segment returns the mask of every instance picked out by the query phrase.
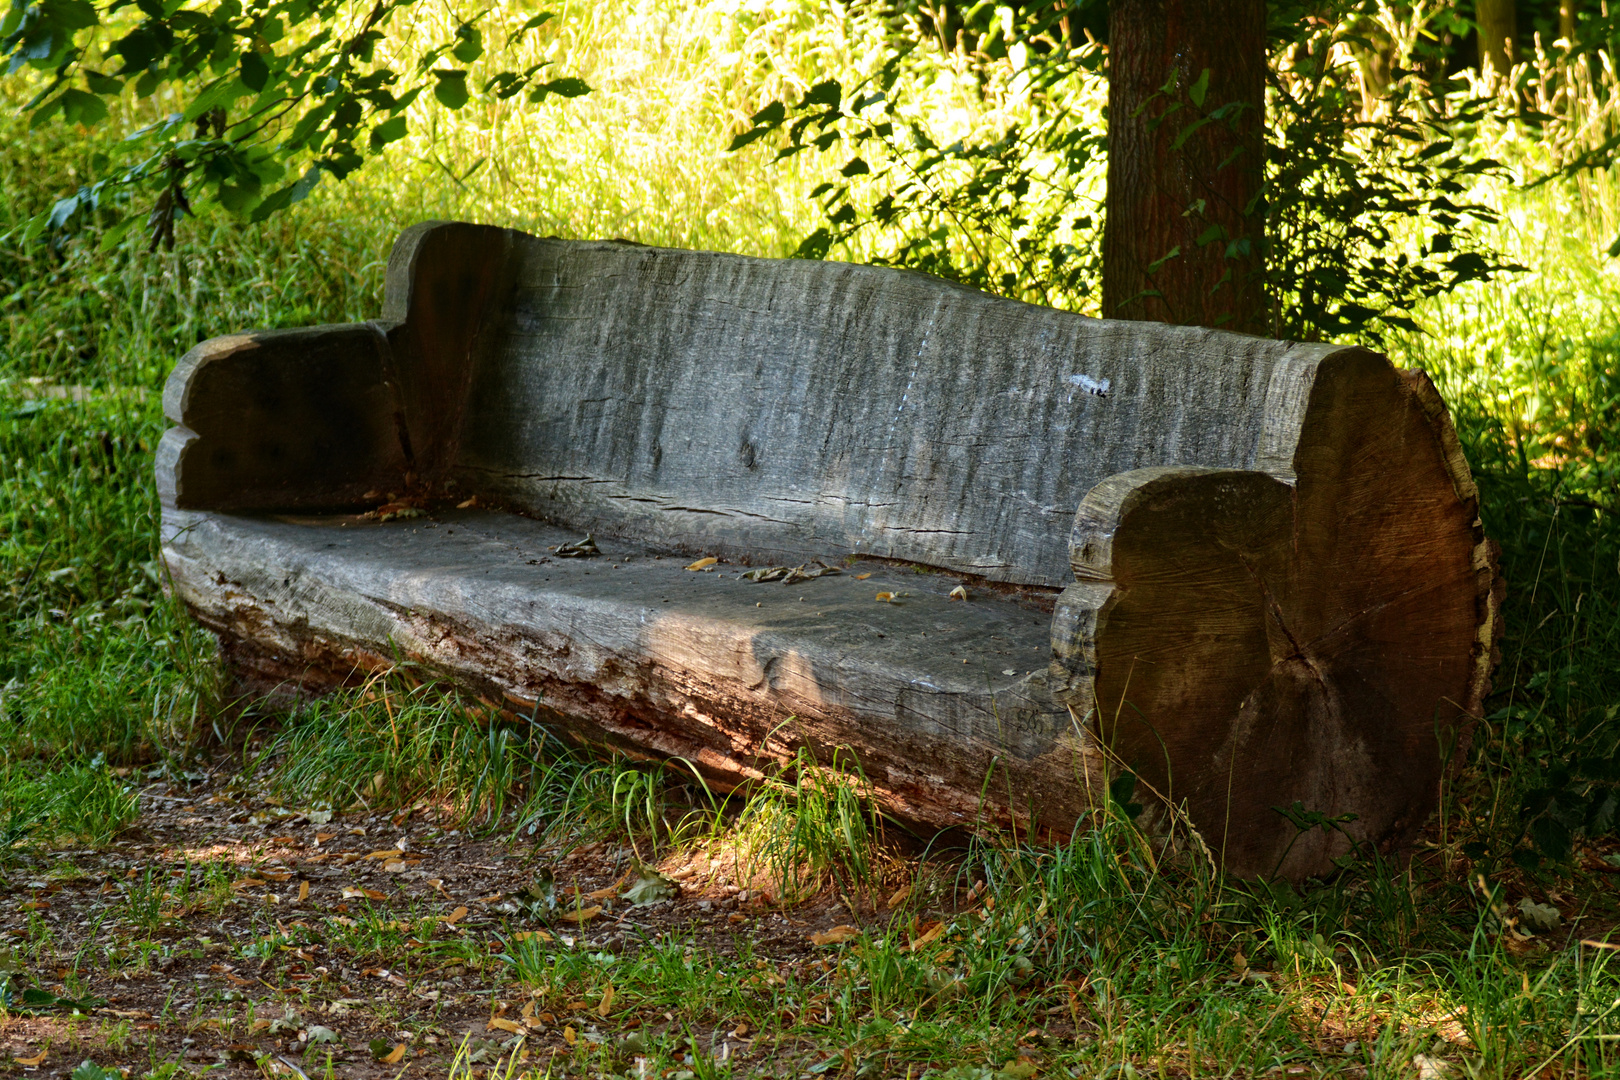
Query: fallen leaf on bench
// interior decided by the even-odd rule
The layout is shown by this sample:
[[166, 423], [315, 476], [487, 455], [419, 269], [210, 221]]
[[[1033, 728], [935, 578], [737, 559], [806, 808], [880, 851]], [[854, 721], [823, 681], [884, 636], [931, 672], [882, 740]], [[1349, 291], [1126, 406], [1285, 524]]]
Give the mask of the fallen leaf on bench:
[[827, 575], [835, 575], [843, 573], [840, 569], [822, 564], [818, 564], [816, 569], [808, 569], [804, 566], [795, 567], [788, 571], [783, 579], [784, 585], [791, 584], [804, 580], [808, 580]]
[[810, 934], [809, 939], [812, 944], [818, 946], [843, 943], [858, 937], [860, 933], [859, 928], [848, 925], [839, 925], [823, 931]]
[[704, 557], [685, 567], [689, 571], [699, 571], [715, 565], [719, 562], [716, 557]]
[[584, 539], [572, 543], [560, 545], [551, 549], [557, 556], [565, 558], [582, 557], [580, 558], [598, 557], [601, 553], [591, 534], [587, 534]]
[[948, 599], [953, 601], [956, 600], [968, 601], [969, 596], [965, 586], [959, 585], [951, 590], [949, 594]]

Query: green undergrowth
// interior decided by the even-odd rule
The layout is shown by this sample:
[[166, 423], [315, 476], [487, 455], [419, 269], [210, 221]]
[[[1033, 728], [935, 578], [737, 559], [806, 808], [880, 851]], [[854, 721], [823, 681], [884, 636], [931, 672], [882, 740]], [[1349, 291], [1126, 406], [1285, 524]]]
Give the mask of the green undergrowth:
[[[174, 252], [100, 251], [95, 228], [56, 246], [0, 241], [0, 874], [14, 851], [112, 842], [135, 817], [137, 786], [233, 748], [243, 778], [289, 801], [377, 811], [419, 806], [456, 828], [509, 840], [520, 854], [611, 839], [651, 867], [705, 846], [757, 869], [768, 915], [835, 900], [855, 931], [779, 964], [745, 941], [722, 953], [674, 935], [611, 951], [533, 937], [501, 941], [498, 984], [536, 994], [537, 1007], [582, 1000], [674, 1019], [654, 1033], [601, 1024], [551, 1075], [834, 1075], [949, 1078], [1178, 1075], [1527, 1076], [1547, 1064], [1592, 1075], [1620, 1072], [1615, 953], [1578, 943], [1620, 921], [1605, 880], [1581, 868], [1613, 863], [1620, 785], [1620, 552], [1613, 444], [1619, 430], [1620, 274], [1588, 243], [1551, 241], [1568, 209], [1554, 184], [1508, 209], [1504, 249], [1533, 273], [1436, 299], [1421, 312], [1428, 334], [1390, 342], [1396, 360], [1430, 369], [1452, 405], [1509, 585], [1501, 663], [1485, 715], [1413, 863], [1362, 862], [1298, 889], [1219, 880], [1184, 846], [1143, 838], [1112, 808], [1067, 844], [1036, 848], [1014, 838], [983, 838], [961, 848], [914, 846], [877, 814], [854, 760], [829, 771], [795, 760], [750, 789], [722, 797], [682, 762], [666, 768], [567, 747], [541, 727], [420, 682], [408, 668], [280, 714], [238, 716], [221, 707], [211, 643], [164, 595], [151, 471], [166, 372], [188, 347], [215, 333], [376, 317], [386, 249], [397, 228], [427, 210], [459, 213], [475, 202], [517, 224], [769, 253], [792, 250], [800, 221], [767, 174], [711, 153], [738, 125], [737, 88], [762, 53], [848, 56], [848, 43], [819, 43], [798, 12], [752, 12], [761, 50], [739, 49], [696, 98], [679, 92], [686, 68], [710, 55], [678, 34], [617, 83], [601, 78], [615, 57], [573, 22], [564, 42], [592, 84], [618, 90], [584, 101], [599, 128], [587, 136], [559, 109], [523, 150], [538, 157], [547, 137], [575, 139], [528, 175], [515, 157], [451, 182], [423, 144], [396, 172], [371, 169], [256, 227], [207, 216], [181, 222]], [[0, 235], [60, 195], [95, 143], [56, 129], [27, 132], [0, 120]], [[396, 918], [359, 912], [340, 932], [355, 954], [384, 956], [400, 944]], [[606, 135], [643, 84], [664, 80], [667, 107], [615, 147]], [[160, 920], [166, 885], [152, 876], [123, 883], [132, 919]], [[528, 128], [447, 133], [447, 148], [501, 149]], [[185, 871], [198, 903], [230, 891], [223, 869]], [[523, 200], [547, 175], [560, 180], [549, 202]]]

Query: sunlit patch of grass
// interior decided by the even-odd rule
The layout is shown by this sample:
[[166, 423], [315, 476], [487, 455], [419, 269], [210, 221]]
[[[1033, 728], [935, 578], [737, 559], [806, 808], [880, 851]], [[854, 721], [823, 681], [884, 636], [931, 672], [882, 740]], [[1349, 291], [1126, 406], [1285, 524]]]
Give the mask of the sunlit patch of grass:
[[748, 852], [748, 861], [764, 866], [779, 900], [793, 904], [830, 886], [855, 895], [882, 885], [878, 878], [878, 846], [883, 829], [876, 805], [857, 761], [836, 754], [830, 765], [819, 764], [809, 752], [801, 749], [793, 760], [778, 767], [751, 793], [735, 825], [735, 841]]

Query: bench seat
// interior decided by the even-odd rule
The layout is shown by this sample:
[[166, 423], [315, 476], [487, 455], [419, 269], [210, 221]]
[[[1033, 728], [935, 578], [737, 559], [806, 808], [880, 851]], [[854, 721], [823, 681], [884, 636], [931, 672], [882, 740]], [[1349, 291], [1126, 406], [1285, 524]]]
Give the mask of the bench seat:
[[[1073, 721], [1048, 688], [1052, 593], [972, 587], [968, 601], [949, 599], [963, 578], [880, 561], [854, 560], [841, 573], [789, 584], [745, 580], [746, 567], [727, 563], [689, 572], [689, 555], [604, 538], [599, 558], [558, 558], [551, 549], [580, 539], [579, 534], [512, 514], [451, 509], [427, 517], [378, 523], [353, 514], [291, 516], [167, 513], [168, 568], [184, 595], [210, 598], [192, 611], [230, 645], [234, 667], [266, 694], [304, 686], [310, 672], [380, 669], [409, 656], [505, 708], [634, 754], [686, 759], [722, 790], [743, 782], [800, 744], [846, 745], [858, 734], [863, 775], [893, 813], [937, 829], [971, 824], [988, 816], [974, 796], [995, 771], [1001, 796], [1014, 783], [1036, 818], [1043, 806], [1072, 821], [1084, 787], [1048, 760]], [[879, 592], [898, 594], [896, 602], [877, 602]]]

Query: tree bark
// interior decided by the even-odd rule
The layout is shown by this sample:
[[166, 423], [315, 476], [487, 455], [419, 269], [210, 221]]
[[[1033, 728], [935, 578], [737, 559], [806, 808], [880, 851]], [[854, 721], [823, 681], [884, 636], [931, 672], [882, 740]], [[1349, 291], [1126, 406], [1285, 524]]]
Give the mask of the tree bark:
[[1257, 205], [1263, 181], [1263, 116], [1266, 61], [1264, 0], [1118, 0], [1110, 6], [1109, 152], [1104, 250], [1104, 317], [1257, 331], [1263, 316], [1263, 217]]
[[1516, 58], [1515, 42], [1517, 32], [1515, 0], [1477, 0], [1476, 6], [1481, 72], [1485, 76], [1505, 77]]

